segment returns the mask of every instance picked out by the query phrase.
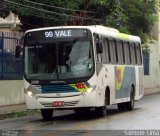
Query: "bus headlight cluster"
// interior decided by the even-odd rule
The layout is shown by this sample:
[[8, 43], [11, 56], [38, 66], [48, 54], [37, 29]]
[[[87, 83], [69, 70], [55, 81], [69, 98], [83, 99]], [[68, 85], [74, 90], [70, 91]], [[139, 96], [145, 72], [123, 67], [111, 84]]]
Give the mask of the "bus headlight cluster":
[[37, 99], [39, 97], [35, 96], [37, 95], [30, 91], [24, 91], [26, 92], [26, 96], [27, 95], [30, 97], [36, 98]]
[[88, 94], [92, 93], [95, 89], [97, 87], [95, 86], [91, 86], [93, 87], [89, 87], [86, 92]]
[[90, 93], [88, 94], [92, 93], [92, 92], [94, 89], [95, 88], [91, 87], [87, 89], [87, 93]]
[[29, 91], [27, 91], [27, 95], [31, 97], [32, 95], [33, 97], [33, 92]]

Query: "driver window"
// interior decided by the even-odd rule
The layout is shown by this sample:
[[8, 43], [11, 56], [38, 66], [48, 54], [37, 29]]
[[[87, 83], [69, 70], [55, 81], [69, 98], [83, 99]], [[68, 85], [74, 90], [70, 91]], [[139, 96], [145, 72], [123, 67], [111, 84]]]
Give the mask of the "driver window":
[[[96, 50], [96, 61], [97, 63], [101, 63], [102, 61], [102, 54], [101, 53], [97, 53], [97, 49]], [[97, 46], [96, 45], [98, 41], [97, 34], [96, 34], [94, 38], [95, 48], [97, 48]]]

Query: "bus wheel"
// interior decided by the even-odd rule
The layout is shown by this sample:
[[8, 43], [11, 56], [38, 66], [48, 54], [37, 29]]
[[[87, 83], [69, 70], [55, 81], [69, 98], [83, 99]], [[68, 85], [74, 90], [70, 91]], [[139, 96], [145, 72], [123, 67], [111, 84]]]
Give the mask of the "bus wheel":
[[41, 109], [41, 114], [44, 120], [51, 120], [53, 115], [53, 109]]
[[96, 112], [98, 116], [105, 117], [107, 114], [107, 95], [105, 98], [105, 105], [100, 107], [96, 107], [95, 110], [96, 108]]
[[119, 111], [125, 111], [126, 107], [126, 103], [118, 103], [117, 106]]
[[74, 111], [77, 115], [84, 114], [85, 112], [85, 114], [89, 112], [91, 110], [88, 108], [76, 108], [78, 109], [74, 109]]
[[130, 101], [126, 103], [126, 108], [128, 111], [132, 111], [134, 108], [134, 90], [132, 86], [131, 96], [130, 97]]

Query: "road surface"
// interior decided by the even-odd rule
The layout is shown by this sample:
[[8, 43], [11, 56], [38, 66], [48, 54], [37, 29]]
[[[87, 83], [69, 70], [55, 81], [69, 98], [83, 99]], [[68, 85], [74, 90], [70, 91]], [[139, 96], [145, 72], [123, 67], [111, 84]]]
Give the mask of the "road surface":
[[[118, 111], [117, 107], [116, 105], [110, 106], [108, 108], [108, 113], [106, 117], [96, 117], [94, 109], [89, 112], [85, 114], [80, 115], [76, 115], [73, 111], [56, 111], [52, 120], [48, 121], [43, 121], [41, 115], [39, 115], [29, 116], [17, 118], [1, 120], [0, 123], [0, 127], [1, 133], [15, 133], [15, 135], [26, 135], [24, 136], [32, 135], [36, 135], [40, 136], [43, 135], [48, 136], [52, 136], [54, 132], [58, 135], [70, 135], [74, 136], [80, 135], [78, 136], [85, 135], [89, 136], [92, 135], [102, 135], [106, 135], [106, 133], [112, 133], [109, 135], [120, 135], [119, 133], [126, 135], [131, 135], [129, 130], [137, 130], [136, 131], [132, 132], [131, 133], [131, 134], [140, 133], [144, 133], [148, 135], [153, 132], [152, 131], [146, 132], [142, 131], [143, 130], [154, 130], [154, 132], [152, 133], [160, 134], [160, 94], [156, 92], [156, 94], [149, 95], [144, 97], [139, 101], [135, 103], [135, 109], [132, 111]], [[124, 130], [122, 131], [105, 131], [107, 130]], [[21, 131], [16, 131], [19, 130]]]

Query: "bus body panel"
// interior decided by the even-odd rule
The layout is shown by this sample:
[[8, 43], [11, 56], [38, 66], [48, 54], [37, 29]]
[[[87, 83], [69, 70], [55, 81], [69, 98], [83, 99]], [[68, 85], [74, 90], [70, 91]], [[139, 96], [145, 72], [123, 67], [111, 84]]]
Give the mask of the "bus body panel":
[[[59, 108], [64, 109], [69, 108], [71, 109], [81, 107], [94, 107], [98, 106], [96, 104], [96, 93], [95, 91], [90, 94], [87, 94], [83, 93], [78, 96], [69, 97], [57, 98], [50, 98], [52, 97], [46, 98], [39, 98], [37, 99], [33, 97], [31, 97], [27, 95], [25, 95], [26, 97], [26, 101], [27, 109], [35, 109], [52, 108]], [[62, 101], [64, 102], [64, 106], [54, 106], [53, 103], [56, 102], [62, 102]]]
[[135, 99], [136, 100], [138, 100], [142, 98], [144, 94], [144, 90], [143, 77], [144, 73], [143, 72], [143, 67], [141, 66], [138, 67], [136, 67], [136, 82], [137, 80], [136, 85]]

